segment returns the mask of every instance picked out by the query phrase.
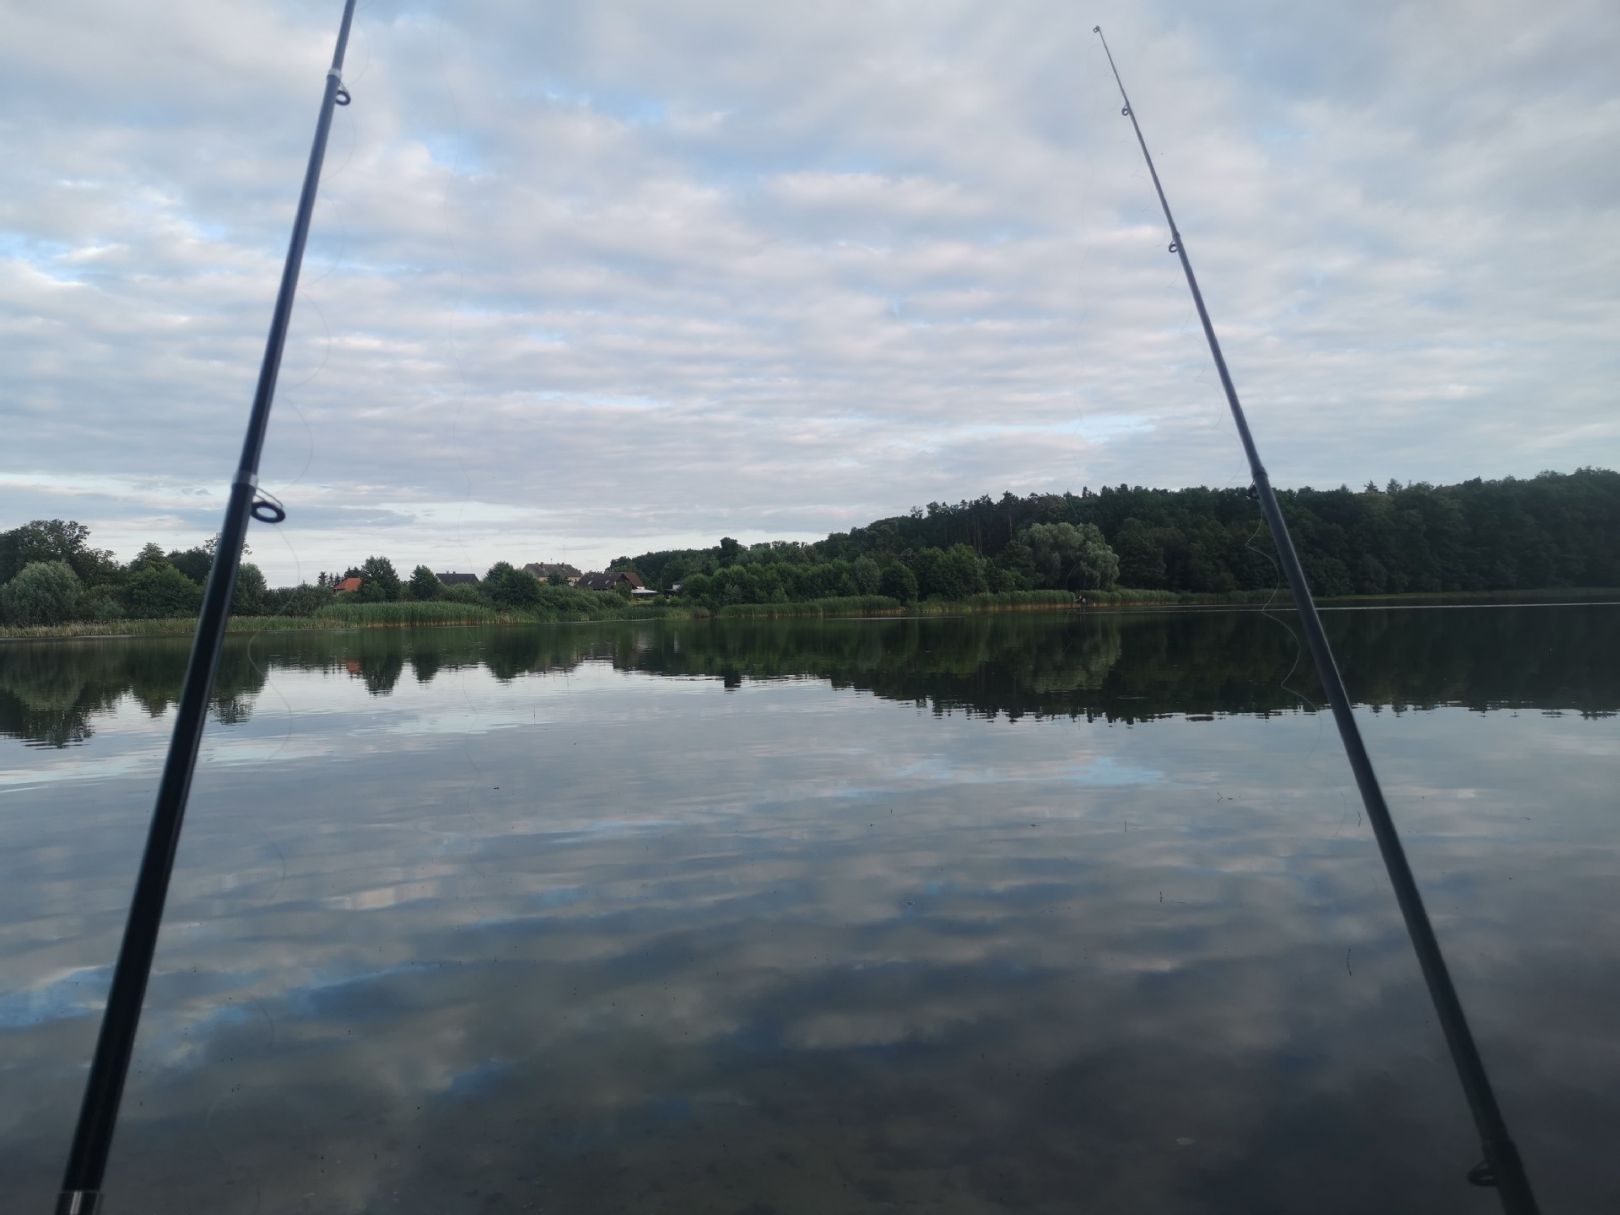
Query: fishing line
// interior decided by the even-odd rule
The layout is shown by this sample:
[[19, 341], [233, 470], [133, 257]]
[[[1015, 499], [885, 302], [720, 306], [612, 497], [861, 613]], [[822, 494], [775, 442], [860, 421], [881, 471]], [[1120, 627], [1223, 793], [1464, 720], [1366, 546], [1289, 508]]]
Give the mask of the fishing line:
[[1253, 478], [1253, 486], [1274, 541], [1322, 685], [1329, 702], [1410, 939], [1479, 1135], [1485, 1159], [1466, 1174], [1470, 1183], [1495, 1188], [1507, 1215], [1535, 1215], [1539, 1210], [1524, 1166], [1504, 1119], [1405, 854], [1404, 848], [1363, 742], [1337, 663], [1317, 612], [1313, 596], [1235, 388], [1189, 259], [1133, 108], [1099, 25], [1095, 26], [1122, 97], [1121, 115], [1130, 119], [1169, 230], [1169, 251], [1178, 257]]

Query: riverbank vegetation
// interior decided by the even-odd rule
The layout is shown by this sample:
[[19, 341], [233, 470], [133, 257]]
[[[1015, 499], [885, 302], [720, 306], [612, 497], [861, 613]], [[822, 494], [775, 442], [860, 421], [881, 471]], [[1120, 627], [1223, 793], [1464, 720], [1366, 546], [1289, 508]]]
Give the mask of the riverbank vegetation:
[[[676, 614], [733, 617], [872, 615], [1002, 610], [1086, 603], [1096, 606], [1240, 603], [1269, 599], [1281, 589], [1271, 541], [1246, 490], [1194, 488], [1173, 491], [1121, 486], [1076, 494], [985, 497], [952, 505], [937, 503], [812, 543], [775, 541], [749, 545], [725, 537], [713, 548], [653, 552], [616, 559], [609, 571], [631, 573], [656, 595], [635, 595], [629, 582], [607, 591], [580, 589], [555, 575], [545, 582], [503, 560], [477, 580], [446, 585], [424, 564], [402, 578], [390, 558], [373, 555], [341, 574], [321, 573], [314, 583], [271, 589], [255, 564], [243, 563], [233, 597], [234, 628], [409, 627], [420, 625], [628, 619]], [[1583, 468], [1574, 473], [1465, 483], [1283, 491], [1280, 496], [1311, 584], [1323, 599], [1420, 595], [1513, 597], [1571, 588], [1620, 586], [1620, 473]], [[0, 637], [188, 632], [213, 562], [213, 541], [169, 553], [150, 543], [126, 565], [89, 543], [89, 529], [74, 521], [38, 520], [0, 534]]]
[[[1220, 596], [1275, 589], [1279, 580], [1272, 543], [1247, 488], [1162, 490], [1122, 485], [1077, 493], [987, 496], [954, 504], [936, 503], [811, 543], [771, 542], [745, 546], [726, 539], [714, 548], [649, 552], [615, 561], [655, 588], [682, 584], [685, 593], [713, 603], [786, 601], [873, 591], [908, 600], [963, 599], [973, 594], [1043, 588], [1096, 595], [1123, 586], [1138, 602], [1147, 593], [1164, 593], [1166, 603], [1185, 595]], [[1323, 597], [1530, 591], [1620, 585], [1620, 473], [1587, 467], [1576, 472], [1438, 486], [1422, 483], [1278, 492], [1311, 586]]]

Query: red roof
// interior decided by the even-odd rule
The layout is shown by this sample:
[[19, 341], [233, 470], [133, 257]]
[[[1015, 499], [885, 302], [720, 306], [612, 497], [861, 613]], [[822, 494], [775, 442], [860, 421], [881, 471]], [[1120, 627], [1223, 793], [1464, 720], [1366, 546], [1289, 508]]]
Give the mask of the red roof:
[[343, 579], [335, 588], [337, 592], [342, 593], [355, 592], [359, 590], [363, 582], [362, 578], [358, 576], [354, 576]]

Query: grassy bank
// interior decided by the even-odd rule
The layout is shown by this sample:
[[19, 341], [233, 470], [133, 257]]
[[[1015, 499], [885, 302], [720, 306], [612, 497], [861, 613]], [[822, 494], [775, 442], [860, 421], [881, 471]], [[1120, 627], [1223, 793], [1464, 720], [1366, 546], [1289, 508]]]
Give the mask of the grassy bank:
[[[308, 631], [342, 629], [396, 629], [425, 627], [503, 625], [610, 620], [684, 619], [709, 615], [704, 609], [662, 603], [646, 605], [622, 602], [617, 596], [601, 596], [608, 602], [568, 608], [542, 608], [521, 612], [501, 611], [480, 605], [448, 602], [402, 602], [327, 606], [310, 616], [232, 616], [227, 629], [232, 636], [277, 631]], [[138, 620], [84, 621], [44, 626], [0, 626], [0, 640], [166, 636], [190, 636], [196, 628], [195, 616]]]
[[[311, 616], [233, 616], [228, 629], [233, 636], [266, 632], [365, 628], [370, 629], [705, 618], [711, 615], [724, 619], [827, 618], [946, 615], [1073, 608], [1079, 606], [1074, 595], [1060, 590], [979, 594], [960, 601], [933, 600], [909, 604], [881, 595], [837, 597], [794, 603], [726, 605], [713, 613], [704, 607], [661, 601], [646, 604], [627, 602], [616, 596], [584, 593], [564, 604], [547, 604], [521, 611], [502, 611], [482, 605], [440, 601], [329, 605]], [[1620, 600], [1620, 588], [1553, 588], [1535, 591], [1436, 592], [1388, 596], [1343, 596], [1320, 599], [1323, 605], [1520, 604]], [[1084, 592], [1086, 608], [1242, 606], [1270, 602], [1285, 608], [1290, 603], [1286, 589], [1205, 594], [1121, 588], [1113, 590]], [[0, 626], [0, 640], [166, 636], [190, 636], [195, 629], [195, 617], [139, 620], [87, 621], [45, 626]]]

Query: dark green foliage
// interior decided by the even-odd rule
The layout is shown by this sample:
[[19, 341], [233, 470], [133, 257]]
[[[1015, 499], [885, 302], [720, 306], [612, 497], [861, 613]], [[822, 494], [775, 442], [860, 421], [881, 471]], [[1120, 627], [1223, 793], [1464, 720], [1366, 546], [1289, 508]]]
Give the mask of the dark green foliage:
[[157, 565], [148, 564], [130, 577], [123, 589], [123, 602], [128, 616], [139, 619], [195, 616], [201, 607], [202, 588], [165, 561]]
[[29, 564], [60, 561], [68, 565], [82, 585], [92, 586], [109, 581], [117, 570], [117, 564], [110, 552], [88, 548], [89, 528], [75, 521], [51, 520], [35, 520], [14, 529], [0, 533], [0, 584], [11, 581]]
[[410, 598], [417, 601], [424, 602], [438, 598], [444, 589], [438, 578], [427, 565], [418, 565], [412, 572], [408, 586]]
[[137, 573], [150, 569], [156, 570], [171, 567], [168, 558], [157, 544], [148, 542], [130, 563], [128, 569], [131, 574]]
[[852, 563], [851, 576], [857, 593], [863, 595], [871, 595], [879, 593], [881, 578], [881, 570], [876, 560], [869, 556], [863, 556]]
[[968, 545], [959, 543], [947, 549], [925, 549], [917, 554], [911, 563], [917, 576], [919, 593], [923, 599], [936, 598], [951, 600], [961, 600], [989, 590], [985, 569], [986, 564]]
[[305, 583], [295, 587], [281, 588], [266, 592], [263, 611], [268, 614], [295, 617], [307, 617], [316, 614], [318, 610], [333, 602], [333, 593], [327, 586], [316, 586]]
[[483, 584], [484, 591], [489, 601], [498, 607], [506, 609], [522, 609], [534, 607], [541, 602], [543, 586], [532, 574], [515, 568], [508, 563], [500, 562], [490, 570]]
[[70, 564], [63, 560], [31, 561], [0, 589], [0, 613], [7, 623], [22, 626], [55, 625], [74, 619], [79, 611], [82, 587]]
[[392, 602], [400, 600], [403, 596], [402, 584], [391, 561], [387, 557], [368, 556], [358, 571], [364, 582], [356, 597], [362, 602]]
[[1118, 579], [1119, 560], [1097, 527], [1092, 524], [1030, 524], [1019, 533], [1012, 548], [1020, 547], [1029, 554], [1028, 563], [1038, 586], [1049, 589], [1079, 590], [1112, 588]]
[[167, 562], [198, 585], [206, 585], [213, 563], [213, 553], [211, 548], [199, 545], [184, 551], [171, 551], [166, 556]]
[[879, 593], [905, 603], [914, 603], [918, 595], [918, 585], [916, 576], [908, 566], [896, 562], [884, 567], [880, 577]]
[[[1006, 589], [1035, 584], [1036, 562], [1025, 532], [1032, 525], [1094, 526], [1118, 558], [1118, 582], [1139, 589], [1209, 594], [1271, 589], [1279, 584], [1271, 541], [1247, 488], [1165, 490], [1122, 486], [1076, 494], [987, 497], [953, 504], [936, 503], [807, 545], [786, 542], [643, 554], [632, 563], [654, 585], [686, 580], [685, 594], [706, 603], [769, 602], [775, 587], [790, 601], [850, 592], [806, 588], [792, 571], [829, 566], [851, 572], [860, 558], [907, 566], [917, 577], [921, 596], [959, 597], [964, 587]], [[1320, 595], [1498, 591], [1620, 584], [1620, 473], [1588, 467], [1572, 473], [1439, 486], [1390, 482], [1383, 488], [1280, 491], [1279, 499], [1307, 572]], [[771, 568], [776, 572], [712, 587], [703, 577]], [[976, 574], [956, 550], [959, 545], [983, 562]], [[1107, 587], [1105, 561], [1095, 581]]]
[[268, 590], [262, 571], [253, 563], [243, 563], [239, 567], [235, 584], [233, 588], [231, 612], [246, 615], [258, 615], [266, 610]]

